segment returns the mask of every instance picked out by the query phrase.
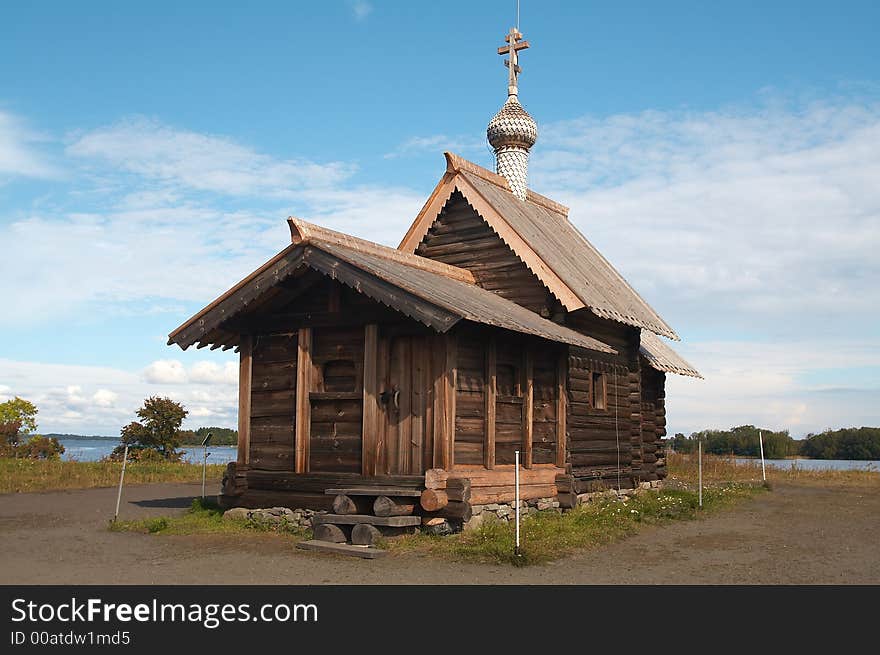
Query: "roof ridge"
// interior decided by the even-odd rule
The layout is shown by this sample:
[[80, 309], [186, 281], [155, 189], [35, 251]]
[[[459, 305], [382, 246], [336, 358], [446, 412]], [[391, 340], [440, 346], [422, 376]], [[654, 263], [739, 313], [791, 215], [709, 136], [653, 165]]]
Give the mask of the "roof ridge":
[[[470, 173], [507, 191], [512, 193], [508, 181], [502, 176], [446, 150], [444, 154], [447, 161], [447, 173], [458, 173], [463, 172]], [[570, 208], [530, 189], [527, 189], [527, 201], [544, 207], [567, 218]]]
[[439, 274], [449, 278], [470, 284], [475, 284], [475, 278], [471, 272], [466, 269], [416, 255], [317, 225], [295, 217], [291, 216], [287, 220], [290, 229], [292, 244], [299, 244], [318, 243], [322, 242], [339, 245], [371, 254], [415, 268]]

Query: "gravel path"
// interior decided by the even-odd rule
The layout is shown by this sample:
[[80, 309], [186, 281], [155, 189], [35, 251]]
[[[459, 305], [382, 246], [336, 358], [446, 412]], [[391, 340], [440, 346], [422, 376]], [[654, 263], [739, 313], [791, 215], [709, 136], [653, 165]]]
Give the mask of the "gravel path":
[[[0, 583], [217, 584], [251, 583], [310, 584], [332, 583], [351, 584], [521, 583], [544, 584], [599, 583], [700, 583], [713, 584], [744, 583], [880, 583], [880, 493], [873, 489], [778, 485], [774, 491], [704, 519], [645, 529], [636, 536], [550, 564], [519, 569], [506, 566], [453, 563], [423, 556], [390, 556], [373, 562], [297, 551], [286, 538], [273, 534], [176, 536], [111, 533], [106, 528], [115, 504], [115, 489], [95, 489], [0, 496]], [[134, 485], [126, 489], [121, 518], [131, 518], [184, 512], [200, 489], [200, 484]]]

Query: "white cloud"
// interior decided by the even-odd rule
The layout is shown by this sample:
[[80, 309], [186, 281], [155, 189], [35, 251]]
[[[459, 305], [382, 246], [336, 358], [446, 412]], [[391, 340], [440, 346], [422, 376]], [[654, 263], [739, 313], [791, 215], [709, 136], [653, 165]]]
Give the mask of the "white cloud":
[[650, 301], [684, 331], [695, 325], [802, 334], [805, 327], [824, 328], [848, 314], [870, 321], [879, 318], [880, 288], [874, 282], [880, 275], [880, 184], [880, 103], [841, 99], [804, 105], [771, 104], [760, 108], [701, 113], [649, 112], [598, 119], [585, 118], [544, 126], [531, 168], [535, 187], [572, 206], [571, 219]]
[[349, 4], [356, 20], [361, 21], [365, 20], [372, 12], [373, 8], [372, 4], [364, 0], [350, 0]]
[[177, 360], [158, 360], [153, 362], [144, 369], [143, 377], [146, 382], [153, 384], [184, 384], [189, 380], [185, 369], [182, 363]]
[[[209, 302], [290, 242], [285, 219], [289, 214], [394, 245], [424, 200], [409, 189], [346, 184], [354, 167], [337, 163], [321, 165], [299, 160], [278, 160], [222, 137], [203, 135], [143, 119], [133, 119], [80, 135], [67, 148], [71, 175], [78, 176], [77, 189], [69, 195], [70, 208], [36, 213], [0, 225], [0, 240], [20, 245], [3, 256], [7, 272], [0, 282], [16, 311], [0, 315], [0, 324], [23, 324], [53, 320], [83, 312], [107, 315], [180, 311], [181, 302]], [[242, 201], [252, 205], [248, 210], [229, 207]], [[248, 201], [229, 200], [230, 194], [248, 197]], [[49, 260], [53, 266], [38, 265]]]
[[486, 148], [485, 139], [458, 137], [443, 135], [434, 135], [424, 137], [418, 136], [409, 138], [398, 146], [392, 151], [384, 155], [385, 160], [427, 152], [435, 153], [439, 151], [449, 151], [458, 154], [480, 152]]
[[[669, 432], [690, 432], [706, 428], [724, 428], [751, 423], [775, 429], [789, 429], [797, 436], [831, 427], [880, 424], [880, 385], [870, 371], [880, 370], [880, 349], [869, 339], [832, 342], [813, 339], [773, 341], [722, 340], [686, 342], [675, 347], [704, 373], [705, 381], [668, 375], [667, 403]], [[836, 383], [841, 377], [846, 381], [846, 387]], [[869, 371], [860, 375], [852, 371]]]
[[94, 393], [91, 400], [97, 405], [101, 407], [113, 407], [118, 399], [118, 394], [112, 391], [105, 389], [100, 389]]
[[237, 412], [237, 387], [226, 384], [181, 384], [171, 381], [163, 383], [146, 381], [142, 375], [108, 367], [48, 364], [4, 359], [0, 359], [0, 368], [10, 395], [18, 395], [35, 403], [38, 408], [38, 427], [41, 432], [63, 432], [116, 435], [121, 427], [136, 418], [135, 412], [149, 396], [166, 396], [182, 403], [191, 412], [184, 424], [184, 428], [196, 428], [203, 424], [200, 419], [209, 417], [215, 425], [235, 427]]
[[211, 361], [202, 361], [196, 363], [190, 368], [188, 377], [190, 381], [194, 383], [217, 384], [230, 384], [237, 385], [239, 372], [238, 367], [235, 362], [226, 362], [222, 367], [216, 363]]
[[[155, 360], [143, 370], [143, 379], [150, 384], [176, 385], [187, 384], [216, 385], [238, 385], [238, 364], [233, 361], [228, 361], [221, 365], [213, 361], [203, 361], [195, 362], [187, 369], [181, 361], [172, 359]], [[199, 397], [205, 399], [210, 398], [210, 393], [199, 390], [194, 392]], [[207, 394], [202, 396], [197, 394]]]
[[32, 130], [19, 118], [7, 112], [0, 111], [0, 183], [6, 178], [19, 177], [46, 178], [58, 176], [57, 169], [40, 150], [40, 146], [47, 140], [46, 136], [38, 134]]
[[136, 117], [80, 135], [65, 150], [70, 157], [95, 161], [94, 165], [109, 164], [158, 183], [228, 195], [256, 195], [288, 198], [295, 190], [337, 184], [353, 172], [353, 167], [340, 163], [319, 164], [306, 160], [279, 160], [240, 144], [227, 137], [203, 134], [175, 128], [147, 118]]

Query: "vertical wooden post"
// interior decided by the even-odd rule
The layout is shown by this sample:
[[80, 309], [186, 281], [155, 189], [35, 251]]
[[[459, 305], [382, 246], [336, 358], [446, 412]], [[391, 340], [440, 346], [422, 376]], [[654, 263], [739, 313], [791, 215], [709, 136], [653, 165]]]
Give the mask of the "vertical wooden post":
[[[387, 440], [388, 436], [389, 411], [387, 405], [379, 407], [378, 427], [375, 439], [376, 459], [376, 469], [377, 475], [389, 474], [391, 470], [389, 464]], [[378, 340], [377, 351], [376, 377], [377, 381], [376, 393], [378, 398], [382, 391], [387, 390], [389, 365], [390, 361], [390, 345], [388, 336]]]
[[496, 450], [495, 444], [496, 430], [497, 360], [496, 343], [494, 337], [489, 336], [486, 346], [486, 368], [485, 373], [484, 396], [485, 405], [484, 412], [485, 421], [484, 426], [484, 466], [488, 469], [494, 469]]
[[446, 392], [445, 409], [446, 413], [445, 418], [447, 436], [446, 440], [447, 446], [445, 469], [451, 471], [454, 467], [454, 458], [456, 411], [457, 381], [457, 336], [446, 333], [446, 375], [445, 394]]
[[239, 346], [240, 357], [239, 380], [238, 425], [238, 447], [237, 462], [240, 466], [249, 464], [250, 440], [252, 369], [253, 338], [249, 335], [242, 335]]
[[432, 347], [431, 351], [432, 365], [433, 399], [433, 425], [432, 429], [433, 435], [433, 448], [432, 467], [446, 469], [448, 453], [446, 403], [447, 398], [446, 387], [447, 374], [445, 349], [446, 345], [446, 335], [436, 335], [431, 338]]
[[557, 369], [556, 416], [556, 466], [564, 469], [566, 462], [566, 436], [567, 424], [566, 420], [567, 402], [567, 365], [568, 359], [567, 352], [563, 351], [558, 358]]
[[378, 336], [378, 326], [374, 324], [365, 325], [364, 342], [363, 393], [362, 457], [362, 474], [366, 476], [372, 476], [376, 475], [378, 449], [377, 450], [378, 439], [379, 417], [377, 366]]
[[423, 453], [425, 433], [424, 426], [427, 398], [425, 377], [427, 351], [424, 338], [420, 337], [413, 337], [411, 346], [412, 350], [411, 373], [411, 394], [410, 449], [411, 449], [409, 474], [419, 474], [425, 470]]
[[300, 473], [307, 472], [309, 468], [310, 414], [310, 398], [312, 371], [311, 349], [312, 345], [312, 333], [311, 328], [300, 328], [298, 334], [297, 380], [296, 397], [296, 432], [295, 471]]
[[530, 346], [526, 346], [524, 354], [524, 371], [525, 383], [523, 392], [522, 437], [523, 463], [524, 468], [528, 469], [532, 468], [533, 455], [532, 453], [533, 431], [533, 389], [534, 385], [533, 366], [533, 353]]

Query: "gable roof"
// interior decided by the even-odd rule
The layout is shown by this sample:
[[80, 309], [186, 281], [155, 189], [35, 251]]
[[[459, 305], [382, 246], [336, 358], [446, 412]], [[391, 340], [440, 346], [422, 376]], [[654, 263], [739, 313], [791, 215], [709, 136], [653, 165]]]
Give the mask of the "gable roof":
[[224, 328], [223, 323], [246, 310], [249, 305], [304, 265], [316, 270], [440, 332], [445, 332], [463, 319], [601, 352], [616, 353], [614, 349], [597, 340], [543, 318], [523, 307], [474, 284], [470, 273], [461, 269], [317, 226], [291, 217], [289, 221], [293, 243], [171, 333], [168, 344], [176, 343], [185, 349], [199, 341], [199, 346], [237, 343], [237, 335]]
[[693, 366], [677, 353], [659, 337], [648, 331], [641, 330], [640, 353], [652, 368], [659, 371], [668, 372], [703, 379], [703, 377]]
[[457, 189], [480, 215], [560, 301], [569, 312], [587, 308], [598, 316], [648, 330], [654, 333], [678, 340], [678, 335], [629, 284], [567, 218], [569, 209], [530, 190], [525, 201], [514, 196], [504, 178], [450, 153], [445, 153], [448, 169], [397, 248], [413, 254], [452, 194]]

